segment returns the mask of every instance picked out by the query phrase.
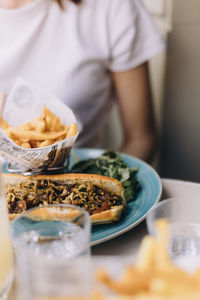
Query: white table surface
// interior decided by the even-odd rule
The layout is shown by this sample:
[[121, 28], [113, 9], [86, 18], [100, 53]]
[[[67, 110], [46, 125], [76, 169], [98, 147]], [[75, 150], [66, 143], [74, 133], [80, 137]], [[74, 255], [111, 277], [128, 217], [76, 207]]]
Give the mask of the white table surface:
[[[137, 252], [139, 246], [142, 239], [147, 233], [146, 222], [144, 221], [129, 231], [115, 238], [108, 241], [92, 247], [92, 255], [116, 255], [131, 256], [135, 256]], [[163, 192], [162, 193], [161, 200], [166, 199], [172, 197], [187, 197], [188, 199], [193, 198], [198, 198], [200, 201], [200, 183], [196, 183], [169, 179], [162, 179]]]

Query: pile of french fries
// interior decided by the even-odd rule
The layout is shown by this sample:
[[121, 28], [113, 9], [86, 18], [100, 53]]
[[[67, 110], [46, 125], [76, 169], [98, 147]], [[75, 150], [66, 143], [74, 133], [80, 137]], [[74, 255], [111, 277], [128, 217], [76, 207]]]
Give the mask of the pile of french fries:
[[0, 123], [1, 126], [4, 130], [8, 136], [13, 141], [18, 145], [25, 148], [39, 148], [51, 145], [57, 142], [75, 135], [78, 131], [76, 123], [69, 125], [63, 125], [61, 122], [59, 117], [54, 115], [48, 108], [44, 105], [42, 113], [40, 117], [36, 118], [30, 122], [27, 122], [17, 127], [13, 127], [6, 122], [2, 117]]
[[168, 234], [168, 225], [166, 220], [160, 218], [157, 222], [158, 239], [156, 239], [150, 236], [146, 236], [143, 240], [140, 247], [136, 263], [125, 268], [125, 272], [121, 275], [119, 280], [113, 280], [103, 268], [97, 271], [97, 279], [112, 291], [115, 292], [114, 296], [110, 298], [105, 298], [100, 295], [95, 297], [96, 300], [105, 299], [118, 299], [148, 300], [200, 300], [200, 269], [191, 274], [188, 273], [174, 265], [170, 259], [167, 252]]

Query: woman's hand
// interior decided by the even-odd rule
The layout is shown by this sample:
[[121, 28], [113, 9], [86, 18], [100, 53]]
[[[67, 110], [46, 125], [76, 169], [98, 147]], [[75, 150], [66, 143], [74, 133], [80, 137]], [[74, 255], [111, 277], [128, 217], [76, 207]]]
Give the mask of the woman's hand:
[[117, 72], [113, 73], [113, 78], [121, 115], [124, 133], [124, 142], [121, 151], [135, 156], [147, 161], [151, 160], [156, 147], [156, 135], [152, 101], [151, 96], [149, 80], [147, 63], [146, 63], [138, 67], [129, 71], [121, 72]]

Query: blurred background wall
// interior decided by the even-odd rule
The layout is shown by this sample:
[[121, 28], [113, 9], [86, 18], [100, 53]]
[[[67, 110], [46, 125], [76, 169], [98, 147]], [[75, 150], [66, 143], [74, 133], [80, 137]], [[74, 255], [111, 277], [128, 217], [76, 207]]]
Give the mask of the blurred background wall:
[[162, 177], [167, 177], [200, 182], [200, 90], [200, 0], [173, 0], [172, 5], [172, 30], [168, 36], [167, 58], [164, 97], [162, 107], [162, 139], [161, 164], [160, 173]]

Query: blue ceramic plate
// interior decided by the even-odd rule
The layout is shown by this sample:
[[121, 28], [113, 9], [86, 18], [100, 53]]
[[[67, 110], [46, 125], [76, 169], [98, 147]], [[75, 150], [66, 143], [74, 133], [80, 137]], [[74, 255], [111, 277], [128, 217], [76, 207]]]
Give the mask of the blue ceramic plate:
[[[136, 200], [130, 201], [127, 205], [126, 211], [123, 217], [120, 222], [112, 224], [105, 225], [101, 225], [93, 226], [92, 233], [91, 241], [91, 245], [95, 245], [111, 239], [124, 233], [133, 228], [145, 218], [147, 214], [158, 201], [160, 198], [162, 190], [161, 180], [155, 170], [150, 166], [144, 162], [134, 157], [125, 154], [121, 154], [123, 160], [130, 167], [138, 167], [139, 169], [137, 176], [141, 186], [141, 188], [137, 196]], [[94, 149], [73, 149], [71, 153], [71, 165], [79, 160], [94, 158], [99, 156], [106, 150]]]

